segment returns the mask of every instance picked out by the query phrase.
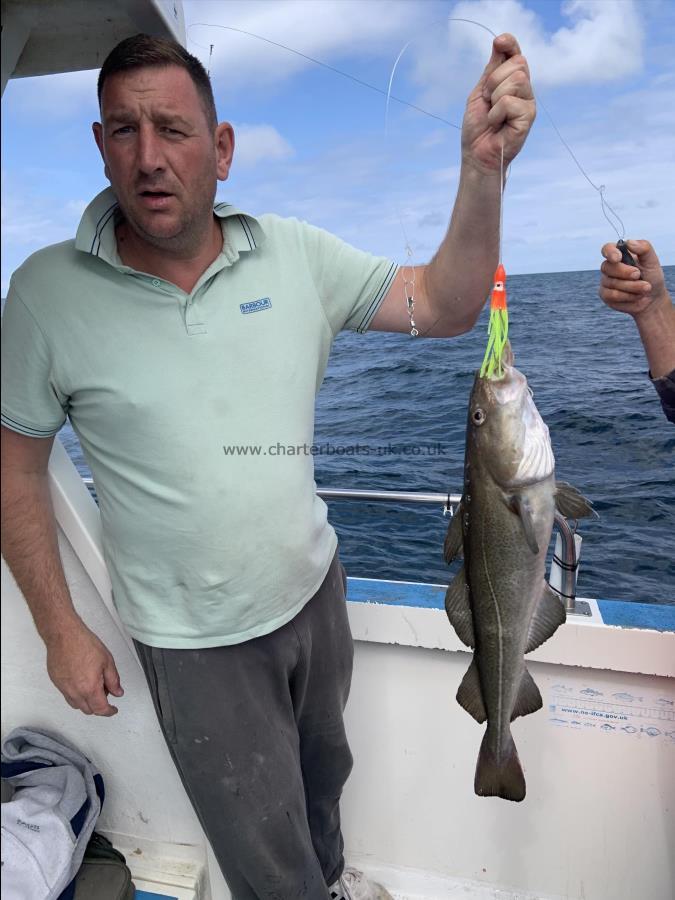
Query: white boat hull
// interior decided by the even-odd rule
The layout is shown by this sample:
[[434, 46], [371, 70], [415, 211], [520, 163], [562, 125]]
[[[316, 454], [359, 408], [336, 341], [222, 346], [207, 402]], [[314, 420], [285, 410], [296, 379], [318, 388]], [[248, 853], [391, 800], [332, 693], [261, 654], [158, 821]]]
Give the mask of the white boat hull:
[[[356, 643], [354, 680], [346, 719], [356, 764], [344, 796], [343, 819], [348, 856], [386, 878], [402, 897], [544, 898], [548, 900], [669, 900], [675, 893], [671, 851], [675, 841], [675, 633], [659, 624], [669, 611], [654, 609], [656, 628], [618, 628], [603, 623], [597, 603], [592, 620], [570, 622], [529, 658], [528, 666], [544, 697], [544, 709], [514, 723], [514, 734], [526, 775], [528, 795], [521, 805], [473, 795], [473, 773], [482, 730], [455, 702], [454, 695], [470, 660], [437, 605], [439, 587], [351, 579], [349, 612]], [[65, 569], [78, 611], [114, 654], [126, 692], [113, 719], [86, 717], [68, 707], [46, 676], [44, 651], [19, 590], [2, 562], [2, 732], [23, 724], [57, 730], [92, 758], [104, 775], [108, 795], [99, 825], [124, 849], [147, 883], [152, 870], [187, 897], [229, 898], [163, 741], [139, 664], [112, 608], [109, 583], [102, 563], [98, 509], [58, 442], [49, 468]], [[184, 882], [175, 884], [177, 865]]]

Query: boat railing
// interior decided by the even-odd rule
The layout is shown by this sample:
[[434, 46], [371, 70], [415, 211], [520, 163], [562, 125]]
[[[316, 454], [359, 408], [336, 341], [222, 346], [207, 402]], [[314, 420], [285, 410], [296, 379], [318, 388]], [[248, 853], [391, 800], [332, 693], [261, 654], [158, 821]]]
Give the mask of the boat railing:
[[[551, 564], [549, 583], [564, 602], [568, 614], [591, 616], [591, 611], [588, 602], [576, 600], [576, 582], [581, 538], [560, 513], [555, 514], [555, 525], [558, 529], [559, 537]], [[461, 502], [461, 494], [418, 491], [378, 490], [317, 488], [317, 493], [323, 500], [398, 503], [411, 503], [433, 505], [440, 505], [444, 515], [454, 515], [455, 507]], [[84, 482], [90, 490], [94, 491], [94, 482], [92, 477], [83, 477]]]

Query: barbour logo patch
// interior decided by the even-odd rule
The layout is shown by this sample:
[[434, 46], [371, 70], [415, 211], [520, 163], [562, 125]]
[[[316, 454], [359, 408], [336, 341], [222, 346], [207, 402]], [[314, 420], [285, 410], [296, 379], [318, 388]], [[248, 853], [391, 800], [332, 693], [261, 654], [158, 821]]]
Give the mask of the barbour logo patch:
[[240, 310], [242, 314], [247, 314], [256, 312], [271, 308], [271, 300], [267, 297], [240, 304]]

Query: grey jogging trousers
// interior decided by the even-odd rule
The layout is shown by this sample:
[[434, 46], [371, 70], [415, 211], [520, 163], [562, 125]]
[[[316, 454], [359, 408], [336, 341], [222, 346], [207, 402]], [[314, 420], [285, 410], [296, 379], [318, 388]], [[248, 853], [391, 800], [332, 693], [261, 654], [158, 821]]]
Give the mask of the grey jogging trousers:
[[351, 682], [353, 646], [345, 604], [346, 579], [337, 552], [321, 587], [295, 618], [275, 632], [237, 645], [197, 650], [160, 649], [135, 642], [165, 739], [192, 804], [211, 843], [234, 900], [329, 900], [328, 885], [340, 878], [344, 864], [338, 800], [353, 765], [342, 717]]

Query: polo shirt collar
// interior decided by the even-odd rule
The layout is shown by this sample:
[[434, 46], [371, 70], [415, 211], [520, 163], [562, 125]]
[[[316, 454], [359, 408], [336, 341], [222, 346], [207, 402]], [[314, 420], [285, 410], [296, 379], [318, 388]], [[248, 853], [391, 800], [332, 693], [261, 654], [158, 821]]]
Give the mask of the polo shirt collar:
[[[115, 229], [123, 217], [112, 188], [107, 188], [96, 196], [83, 213], [76, 235], [75, 244], [76, 249], [100, 258], [116, 268], [126, 268], [119, 257], [115, 233]], [[256, 218], [240, 211], [228, 203], [219, 202], [214, 205], [214, 214], [222, 221], [224, 238], [221, 256], [224, 265], [232, 265], [239, 257], [240, 253], [253, 251], [264, 242], [265, 236], [262, 227]]]

